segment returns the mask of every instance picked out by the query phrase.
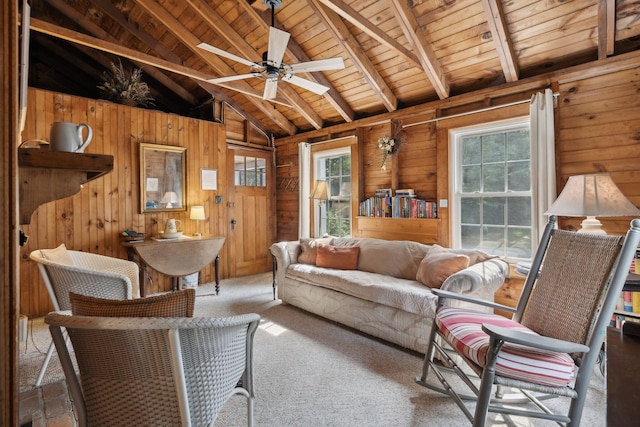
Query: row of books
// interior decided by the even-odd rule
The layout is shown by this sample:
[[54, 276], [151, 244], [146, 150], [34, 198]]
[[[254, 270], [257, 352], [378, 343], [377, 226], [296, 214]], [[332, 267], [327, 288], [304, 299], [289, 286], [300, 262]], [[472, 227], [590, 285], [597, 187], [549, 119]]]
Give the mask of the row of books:
[[359, 216], [379, 217], [402, 218], [437, 218], [437, 207], [436, 202], [433, 202], [415, 198], [415, 196], [396, 196], [392, 197], [387, 196], [383, 197], [372, 197], [360, 203], [359, 208]]

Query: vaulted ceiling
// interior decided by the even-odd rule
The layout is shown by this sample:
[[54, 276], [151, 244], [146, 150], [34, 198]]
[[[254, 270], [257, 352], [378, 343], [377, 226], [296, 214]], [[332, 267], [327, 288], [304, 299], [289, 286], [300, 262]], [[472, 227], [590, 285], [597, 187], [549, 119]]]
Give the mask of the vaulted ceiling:
[[150, 85], [157, 109], [198, 118], [213, 119], [213, 105], [227, 104], [268, 135], [282, 136], [317, 129], [509, 82], [635, 50], [640, 48], [640, 4], [632, 0], [285, 0], [274, 10], [273, 26], [291, 34], [283, 60], [287, 65], [341, 56], [345, 69], [298, 74], [303, 78], [329, 88], [322, 96], [289, 82], [279, 81], [275, 100], [262, 100], [265, 81], [255, 77], [215, 84], [208, 79], [250, 73], [249, 65], [196, 47], [201, 41], [252, 62], [261, 62], [263, 52], [267, 51], [272, 10], [260, 0], [30, 0], [31, 12], [30, 86], [99, 99], [98, 87], [103, 72], [120, 59], [126, 68], [143, 67], [143, 79]]

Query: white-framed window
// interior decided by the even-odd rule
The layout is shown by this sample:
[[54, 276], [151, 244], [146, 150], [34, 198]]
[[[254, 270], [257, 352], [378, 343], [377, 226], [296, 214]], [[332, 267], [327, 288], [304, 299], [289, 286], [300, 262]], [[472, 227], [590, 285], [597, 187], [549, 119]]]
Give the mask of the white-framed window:
[[314, 167], [314, 180], [326, 180], [328, 192], [328, 201], [315, 201], [315, 236], [330, 235], [336, 237], [347, 237], [351, 235], [351, 225], [352, 221], [351, 214], [352, 197], [351, 184], [351, 147], [344, 147], [339, 149], [320, 151], [313, 155]]
[[535, 203], [533, 195], [530, 126], [528, 116], [517, 119], [487, 124], [450, 131], [451, 151], [451, 183], [452, 195], [451, 206], [452, 246], [456, 248], [477, 249], [515, 261], [531, 259], [533, 251], [533, 236], [537, 236], [536, 223], [533, 215]]

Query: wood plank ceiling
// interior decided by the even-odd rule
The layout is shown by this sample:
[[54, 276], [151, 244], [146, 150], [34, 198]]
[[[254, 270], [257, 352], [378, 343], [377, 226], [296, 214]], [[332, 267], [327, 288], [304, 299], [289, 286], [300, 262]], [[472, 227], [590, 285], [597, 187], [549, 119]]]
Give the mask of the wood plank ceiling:
[[31, 26], [30, 85], [98, 99], [97, 87], [102, 72], [120, 57], [127, 68], [140, 66], [156, 100], [156, 109], [212, 120], [212, 104], [223, 102], [231, 106], [266, 135], [282, 136], [317, 129], [509, 82], [639, 49], [640, 43], [640, 5], [634, 0], [286, 0], [275, 10], [274, 27], [292, 34], [283, 61], [290, 64], [339, 56], [344, 59], [345, 69], [307, 73], [299, 76], [330, 88], [322, 96], [281, 80], [275, 101], [261, 99], [265, 82], [257, 77], [213, 85], [207, 79], [249, 73], [249, 66], [196, 48], [201, 41], [257, 63], [267, 49], [272, 11], [259, 0], [31, 0]]

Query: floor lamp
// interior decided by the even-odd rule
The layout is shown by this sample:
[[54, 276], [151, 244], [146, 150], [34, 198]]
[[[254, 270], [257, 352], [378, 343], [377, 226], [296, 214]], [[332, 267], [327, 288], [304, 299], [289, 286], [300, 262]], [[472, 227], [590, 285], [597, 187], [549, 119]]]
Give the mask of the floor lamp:
[[319, 205], [319, 215], [318, 219], [321, 220], [321, 210], [325, 200], [329, 200], [327, 182], [324, 180], [315, 180], [314, 187], [310, 195], [310, 199], [320, 200]]
[[601, 227], [601, 222], [595, 217], [607, 217], [640, 216], [640, 210], [629, 201], [612, 180], [609, 174], [590, 174], [586, 175], [571, 176], [561, 193], [556, 200], [547, 211], [546, 215], [551, 215], [575, 217], [585, 217], [578, 232], [586, 232], [594, 234], [607, 234]]

